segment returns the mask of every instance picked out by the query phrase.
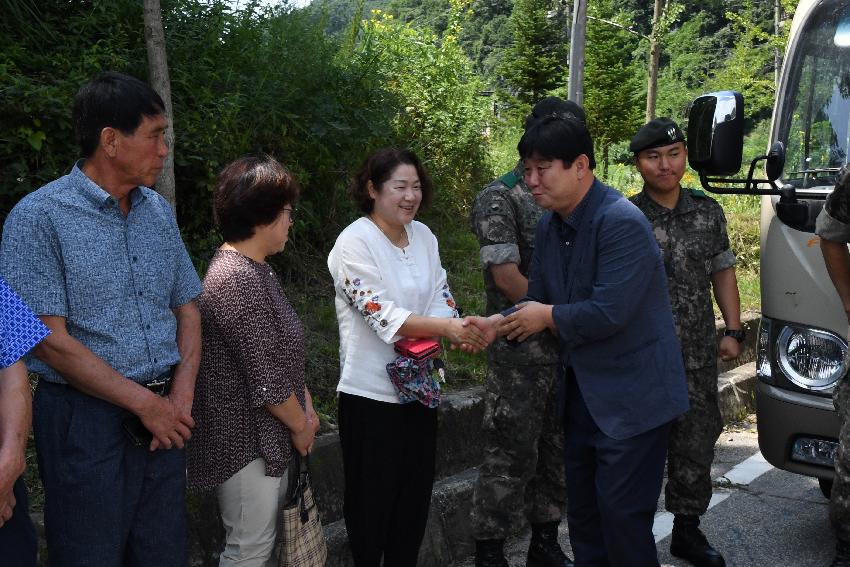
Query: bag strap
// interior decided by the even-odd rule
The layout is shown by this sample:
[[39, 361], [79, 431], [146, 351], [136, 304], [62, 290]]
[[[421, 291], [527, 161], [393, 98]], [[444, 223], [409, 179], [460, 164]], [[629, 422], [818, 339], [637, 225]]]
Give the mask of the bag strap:
[[303, 465], [300, 453], [293, 447], [289, 466], [287, 470], [288, 475], [286, 496], [284, 502], [289, 506], [298, 496], [301, 473], [301, 468]]

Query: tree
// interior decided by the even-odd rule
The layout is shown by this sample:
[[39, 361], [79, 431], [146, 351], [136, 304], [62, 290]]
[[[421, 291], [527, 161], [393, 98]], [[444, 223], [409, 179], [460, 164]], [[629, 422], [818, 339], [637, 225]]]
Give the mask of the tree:
[[514, 97], [523, 104], [532, 104], [563, 83], [564, 24], [549, 15], [557, 13], [551, 0], [515, 0], [510, 22], [514, 41], [505, 53], [500, 70]]
[[167, 60], [166, 45], [159, 0], [144, 0], [144, 13], [145, 43], [147, 52], [151, 85], [163, 100], [168, 123], [165, 135], [166, 143], [170, 150], [156, 183], [156, 189], [171, 205], [172, 209], [176, 211], [176, 200], [174, 166], [174, 143], [173, 112], [170, 81]]
[[773, 76], [774, 58], [773, 46], [778, 40], [784, 48], [785, 38], [776, 38], [773, 34], [773, 4], [756, 3], [752, 0], [742, 0], [740, 11], [726, 13], [726, 17], [731, 23], [731, 28], [735, 35], [734, 45], [729, 54], [726, 64], [713, 78], [709, 83], [710, 87], [715, 90], [733, 88], [743, 93], [747, 106], [747, 114], [755, 120], [770, 118], [775, 94], [775, 81]]
[[[587, 115], [589, 129], [593, 136], [597, 149], [601, 151], [601, 160], [603, 167], [603, 177], [607, 176], [610, 146], [632, 136], [641, 124], [641, 82], [644, 74], [641, 61], [633, 56], [639, 39], [605, 22], [589, 19], [587, 33], [586, 75], [584, 105]], [[600, 8], [591, 6], [597, 14], [601, 12]], [[620, 15], [624, 19], [628, 19], [628, 15]]]
[[649, 54], [645, 122], [649, 122], [655, 118], [657, 91], [657, 82], [663, 36], [667, 33], [684, 7], [680, 4], [669, 4], [667, 0], [655, 0], [651, 34], [650, 35], [650, 49]]

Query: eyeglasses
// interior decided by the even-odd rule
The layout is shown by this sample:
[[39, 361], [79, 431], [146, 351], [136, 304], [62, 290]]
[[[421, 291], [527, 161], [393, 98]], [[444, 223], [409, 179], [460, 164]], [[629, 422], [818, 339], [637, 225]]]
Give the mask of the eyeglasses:
[[289, 215], [289, 218], [290, 222], [294, 222], [294, 216], [297, 210], [296, 208], [289, 208], [285, 207], [281, 210], [286, 211], [288, 211]]

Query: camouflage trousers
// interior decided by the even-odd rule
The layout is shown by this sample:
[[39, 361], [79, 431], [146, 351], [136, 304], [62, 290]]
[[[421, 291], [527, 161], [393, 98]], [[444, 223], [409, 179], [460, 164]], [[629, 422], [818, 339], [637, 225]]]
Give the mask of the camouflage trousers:
[[559, 522], [564, 513], [566, 500], [563, 457], [563, 431], [557, 412], [557, 396], [556, 365], [518, 367], [510, 366], [492, 367], [488, 370], [483, 427], [485, 434], [484, 459], [474, 488], [472, 510], [473, 533], [476, 539], [504, 539], [516, 531], [526, 519], [532, 523]]
[[839, 447], [835, 461], [835, 477], [831, 492], [830, 507], [830, 518], [836, 532], [837, 539], [846, 544], [850, 545], [850, 380], [845, 376], [836, 390], [833, 400], [834, 405], [838, 413], [840, 422]]
[[665, 489], [665, 508], [673, 514], [694, 515], [701, 516], [707, 509], [712, 493], [711, 465], [714, 457], [714, 446], [722, 430], [723, 424], [718, 404], [717, 366], [686, 370], [690, 409], [674, 421], [668, 445], [667, 468], [668, 479]]

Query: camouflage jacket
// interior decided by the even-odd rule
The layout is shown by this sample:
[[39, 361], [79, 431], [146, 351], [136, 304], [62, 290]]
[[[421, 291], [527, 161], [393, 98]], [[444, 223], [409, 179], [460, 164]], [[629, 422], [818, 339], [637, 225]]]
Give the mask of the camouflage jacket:
[[735, 266], [735, 255], [730, 249], [725, 216], [719, 203], [698, 190], [683, 188], [677, 206], [671, 210], [656, 203], [643, 191], [629, 199], [642, 210], [652, 225], [655, 237], [659, 245], [667, 274], [669, 295], [686, 368], [691, 369], [707, 367], [716, 364], [717, 352], [714, 315], [711, 296], [711, 274]]
[[[471, 227], [479, 242], [481, 263], [485, 285], [488, 315], [509, 308], [513, 304], [497, 287], [490, 272], [489, 266], [507, 263], [516, 263], [521, 274], [527, 278], [532, 259], [537, 222], [545, 211], [537, 205], [523, 180], [523, 168], [520, 162], [515, 170], [490, 183], [476, 196], [471, 213]], [[558, 359], [558, 347], [556, 338], [547, 330], [517, 344], [509, 344], [502, 338], [495, 341], [488, 350], [488, 358], [491, 363], [518, 365], [556, 364]]]
[[828, 195], [824, 207], [816, 220], [816, 234], [827, 240], [846, 243], [850, 242], [850, 170], [846, 165], [840, 172], [833, 192]]

